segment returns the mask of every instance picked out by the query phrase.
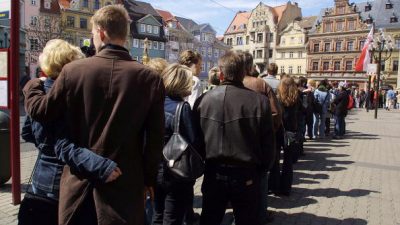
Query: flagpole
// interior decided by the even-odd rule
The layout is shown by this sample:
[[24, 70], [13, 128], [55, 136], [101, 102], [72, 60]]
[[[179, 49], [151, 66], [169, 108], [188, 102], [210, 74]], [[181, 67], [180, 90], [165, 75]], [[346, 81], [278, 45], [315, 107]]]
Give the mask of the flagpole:
[[[372, 75], [368, 74], [368, 82], [367, 86], [368, 98], [367, 97], [368, 104], [366, 101], [365, 105], [366, 103], [366, 111], [369, 112], [370, 101], [371, 95], [371, 76]], [[368, 52], [370, 55], [370, 64], [373, 63], [373, 50]], [[372, 25], [372, 32], [373, 30], [372, 34], [374, 35], [375, 31], [374, 33], [375, 22], [373, 22]]]

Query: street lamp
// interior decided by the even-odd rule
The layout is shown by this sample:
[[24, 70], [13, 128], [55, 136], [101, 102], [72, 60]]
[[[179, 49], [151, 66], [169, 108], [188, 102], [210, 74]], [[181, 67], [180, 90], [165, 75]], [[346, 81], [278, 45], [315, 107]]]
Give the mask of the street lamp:
[[[378, 96], [377, 100], [375, 104], [375, 113], [374, 118], [377, 119], [378, 107], [379, 103], [380, 83], [381, 68], [382, 62], [386, 62], [391, 56], [394, 47], [393, 45], [393, 41], [391, 36], [386, 34], [385, 33], [381, 27], [378, 34], [376, 34], [373, 40], [373, 44], [369, 46], [369, 50], [371, 51], [373, 56], [375, 60], [378, 64], [377, 69], [377, 79], [375, 91], [377, 92], [377, 96]], [[382, 53], [384, 53], [383, 59], [382, 57]], [[378, 56], [375, 55], [375, 53], [378, 53]]]

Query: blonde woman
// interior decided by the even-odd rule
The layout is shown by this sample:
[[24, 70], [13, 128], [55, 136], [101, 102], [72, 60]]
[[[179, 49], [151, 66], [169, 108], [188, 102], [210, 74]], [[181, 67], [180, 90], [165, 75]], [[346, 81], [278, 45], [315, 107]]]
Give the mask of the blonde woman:
[[[180, 117], [180, 123], [179, 132], [196, 150], [196, 141], [198, 136], [196, 133], [197, 129], [192, 122], [192, 112], [189, 103], [183, 99], [191, 94], [192, 86], [192, 73], [190, 69], [184, 65], [172, 64], [163, 71], [162, 77], [166, 92], [165, 103], [165, 136], [164, 143], [168, 142], [174, 131], [174, 121], [176, 110], [179, 104], [183, 102], [183, 105]], [[165, 161], [160, 164], [155, 191], [155, 197], [154, 202], [155, 210], [153, 224], [156, 225], [160, 224], [167, 225], [182, 225], [185, 212], [188, 207], [192, 207], [193, 186], [195, 181], [182, 181], [173, 176], [168, 169]]]
[[[86, 149], [77, 147], [67, 139], [63, 117], [53, 122], [45, 123], [44, 124], [27, 117], [21, 134], [23, 139], [27, 141], [35, 144], [39, 152], [32, 179], [32, 183], [23, 200], [20, 207], [18, 218], [20, 225], [51, 225], [58, 224], [58, 205], [60, 182], [62, 172], [66, 162], [74, 172], [86, 176], [90, 180], [94, 180], [98, 182], [107, 182], [111, 181], [109, 176], [114, 173], [113, 170], [117, 167], [113, 161], [105, 159]], [[44, 90], [48, 92], [64, 66], [72, 61], [84, 58], [84, 55], [78, 47], [74, 46], [63, 40], [55, 39], [48, 42], [39, 58], [40, 67], [43, 72], [48, 77], [44, 79]]]
[[165, 59], [161, 58], [152, 58], [147, 65], [149, 67], [157, 72], [161, 77], [162, 72], [164, 71], [167, 66], [168, 68], [168, 63]]
[[[289, 136], [294, 138], [298, 128], [297, 114], [299, 109], [301, 105], [299, 99], [299, 92], [296, 84], [293, 78], [289, 77], [285, 77], [280, 83], [277, 90], [278, 95], [278, 99], [280, 100], [283, 111], [283, 127], [286, 134], [282, 135], [288, 137]], [[278, 154], [275, 160], [273, 167], [270, 172], [269, 189], [274, 193], [278, 195], [283, 195], [287, 196], [290, 195], [293, 177], [293, 160], [295, 156], [295, 148], [293, 150], [294, 144], [286, 145], [283, 137], [280, 137], [281, 143], [277, 143], [278, 145], [283, 146], [283, 150], [284, 152], [282, 169], [280, 169], [279, 164], [280, 159]], [[276, 134], [281, 135], [283, 134]]]

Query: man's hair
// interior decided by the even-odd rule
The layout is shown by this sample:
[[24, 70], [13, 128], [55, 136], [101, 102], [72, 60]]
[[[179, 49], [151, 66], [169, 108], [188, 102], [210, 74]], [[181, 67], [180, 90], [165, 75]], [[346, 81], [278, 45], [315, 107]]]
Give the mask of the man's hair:
[[238, 81], [242, 82], [244, 78], [245, 74], [244, 66], [244, 62], [242, 57], [232, 51], [228, 51], [226, 54], [221, 57], [218, 61], [218, 65], [220, 69], [224, 76], [224, 80], [233, 81]]
[[165, 88], [166, 92], [166, 95], [171, 96], [178, 97], [182, 97], [182, 98], [190, 95], [191, 93], [192, 88], [193, 84], [193, 80], [192, 71], [186, 66], [175, 63], [173, 64], [169, 65], [161, 74]]
[[322, 86], [321, 85], [325, 87], [329, 86], [328, 85], [328, 80], [326, 79], [322, 80], [321, 80], [318, 86]]
[[63, 67], [65, 65], [75, 60], [85, 58], [85, 56], [82, 52], [78, 47], [74, 46], [63, 40], [59, 39], [54, 39], [47, 42], [42, 52], [39, 57], [39, 62], [41, 70], [49, 77], [53, 79], [57, 78]]
[[190, 67], [195, 64], [198, 64], [202, 59], [201, 55], [197, 52], [195, 52], [190, 50], [186, 50], [181, 53], [179, 59], [179, 64], [184, 65], [188, 67]]
[[269, 75], [277, 75], [278, 69], [278, 68], [277, 64], [273, 63], [270, 63], [267, 68], [267, 71]]
[[239, 54], [243, 59], [245, 72], [246, 74], [244, 75], [251, 75], [253, 68], [253, 57], [250, 53], [246, 52], [242, 53], [239, 53]]
[[218, 67], [213, 67], [208, 73], [208, 80], [210, 84], [215, 85], [219, 85], [220, 83], [219, 76], [219, 72], [220, 72]]
[[91, 19], [91, 23], [98, 26], [106, 31], [109, 38], [113, 40], [116, 39], [126, 40], [128, 35], [128, 29], [130, 21], [130, 18], [128, 13], [124, 6], [120, 4], [115, 5], [109, 5], [102, 8], [97, 11]]
[[147, 66], [151, 68], [156, 71], [159, 75], [168, 67], [168, 63], [165, 59], [161, 58], [152, 58], [147, 64]]

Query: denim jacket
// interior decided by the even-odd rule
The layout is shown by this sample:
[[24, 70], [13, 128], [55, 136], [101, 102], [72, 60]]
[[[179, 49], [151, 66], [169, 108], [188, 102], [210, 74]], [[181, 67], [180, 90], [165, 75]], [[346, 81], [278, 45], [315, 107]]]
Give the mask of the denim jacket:
[[315, 100], [322, 104], [323, 102], [324, 104], [322, 106], [322, 113], [327, 113], [329, 105], [330, 105], [331, 100], [331, 96], [328, 90], [324, 91], [322, 91], [318, 89], [316, 89], [314, 93]]
[[[104, 158], [85, 148], [81, 148], [70, 142], [67, 135], [67, 128], [63, 118], [47, 123], [40, 123], [27, 116], [21, 134], [22, 138], [28, 142], [34, 143], [39, 151], [39, 154], [32, 180], [32, 190], [34, 194], [57, 201], [59, 194], [59, 187], [61, 176], [65, 163], [67, 163], [73, 171], [85, 178], [97, 182], [104, 182], [117, 165], [113, 161]], [[46, 94], [50, 89], [55, 81], [51, 79], [48, 79], [44, 83]]]

